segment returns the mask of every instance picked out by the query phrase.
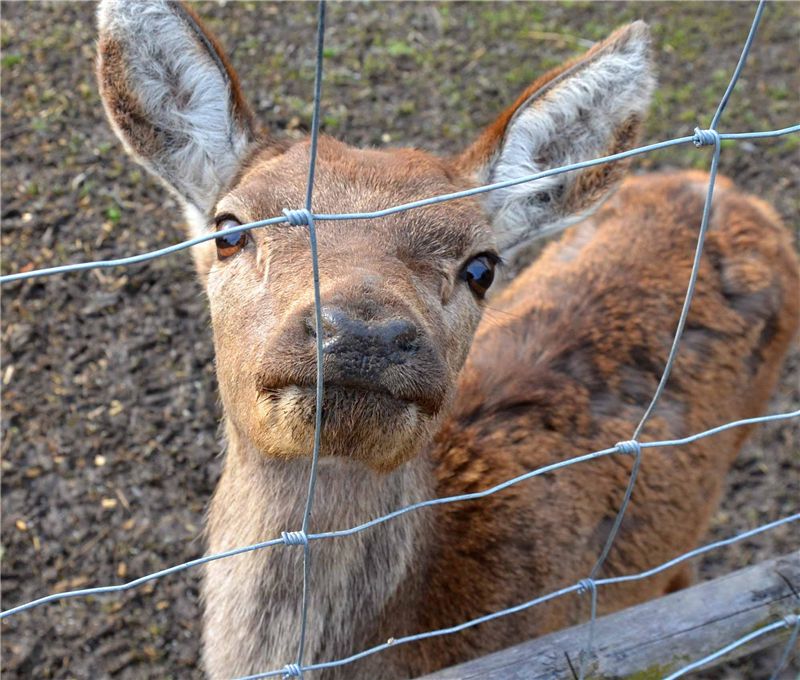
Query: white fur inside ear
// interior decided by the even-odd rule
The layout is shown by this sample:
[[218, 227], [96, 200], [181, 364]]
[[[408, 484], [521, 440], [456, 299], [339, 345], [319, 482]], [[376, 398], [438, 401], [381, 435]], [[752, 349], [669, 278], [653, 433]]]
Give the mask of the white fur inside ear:
[[[491, 183], [517, 179], [557, 167], [606, 155], [619, 129], [633, 116], [644, 117], [655, 82], [650, 66], [646, 28], [642, 27], [638, 33], [611, 51], [603, 50], [585, 62], [581, 62], [531, 97], [517, 112], [509, 124], [501, 147], [483, 178]], [[542, 233], [551, 233], [586, 216], [569, 213], [561, 201], [577, 174], [571, 172], [490, 192], [486, 199], [486, 208], [493, 220], [501, 250], [506, 251]]]
[[115, 129], [128, 148], [139, 160], [177, 192], [181, 198], [203, 213], [208, 211], [218, 192], [230, 181], [249, 142], [249, 132], [242, 129], [234, 118], [230, 88], [226, 72], [176, 4], [163, 1], [106, 0], [99, 5], [98, 16], [100, 31], [112, 37], [123, 49], [128, 83], [142, 111], [163, 142], [148, 156], [135, 152], [136, 145], [126, 137], [126, 131], [115, 124]]

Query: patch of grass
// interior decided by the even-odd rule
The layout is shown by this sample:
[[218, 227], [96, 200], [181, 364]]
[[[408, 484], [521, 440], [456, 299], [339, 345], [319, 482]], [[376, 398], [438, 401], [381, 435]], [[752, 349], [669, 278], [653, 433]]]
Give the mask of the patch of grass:
[[796, 133], [785, 136], [780, 144], [780, 148], [784, 151], [794, 152], [795, 151], [800, 150], [800, 133]]
[[4, 55], [0, 60], [0, 65], [5, 68], [9, 68], [14, 66], [22, 62], [23, 58], [21, 54], [15, 53], [12, 53]]
[[323, 115], [322, 122], [323, 126], [329, 133], [332, 132], [340, 126], [342, 122], [342, 117], [336, 113], [327, 113]]
[[628, 680], [657, 680], [665, 677], [674, 670], [676, 664], [667, 664], [663, 665], [659, 664], [653, 664], [655, 665], [642, 670], [628, 676]]
[[526, 3], [503, 3], [501, 4], [489, 4], [480, 12], [479, 19], [484, 28], [488, 30], [490, 34], [494, 34], [511, 31], [515, 32], [528, 30], [545, 21], [547, 8], [540, 4]]
[[793, 95], [792, 91], [786, 86], [781, 84], [770, 87], [767, 88], [767, 93], [770, 99], [781, 101], [789, 100]]
[[402, 115], [410, 115], [416, 112], [416, 103], [412, 100], [405, 100], [399, 104], [398, 111]]
[[121, 217], [121, 212], [118, 206], [114, 205], [108, 207], [105, 213], [107, 219], [114, 224], [116, 224], [120, 221]]
[[401, 40], [392, 40], [387, 44], [386, 50], [391, 57], [413, 56], [417, 53], [414, 47]]

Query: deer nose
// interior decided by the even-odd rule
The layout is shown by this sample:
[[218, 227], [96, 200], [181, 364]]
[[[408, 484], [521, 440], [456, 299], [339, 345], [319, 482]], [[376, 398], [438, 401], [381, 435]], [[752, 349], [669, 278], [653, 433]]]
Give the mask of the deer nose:
[[[408, 319], [400, 317], [376, 320], [363, 319], [339, 307], [326, 306], [322, 308], [323, 350], [326, 354], [355, 358], [377, 363], [377, 367], [381, 364], [401, 363], [417, 351], [418, 331], [417, 326]], [[305, 324], [307, 332], [310, 337], [316, 338], [316, 327], [314, 309], [306, 317]]]

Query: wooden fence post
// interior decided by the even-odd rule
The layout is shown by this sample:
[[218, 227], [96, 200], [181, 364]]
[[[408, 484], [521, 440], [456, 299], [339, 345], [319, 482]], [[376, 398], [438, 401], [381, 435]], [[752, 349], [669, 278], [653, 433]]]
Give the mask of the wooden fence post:
[[[770, 560], [643, 604], [597, 619], [595, 626], [593, 652], [585, 680], [634, 677], [643, 680], [661, 678], [759, 628], [791, 614], [800, 614], [800, 549], [786, 556]], [[575, 680], [567, 656], [576, 669], [580, 653], [587, 640], [588, 625], [584, 624], [547, 635], [495, 653], [428, 675], [417, 680]], [[733, 651], [723, 659], [728, 661], [788, 639], [791, 629], [784, 627]]]

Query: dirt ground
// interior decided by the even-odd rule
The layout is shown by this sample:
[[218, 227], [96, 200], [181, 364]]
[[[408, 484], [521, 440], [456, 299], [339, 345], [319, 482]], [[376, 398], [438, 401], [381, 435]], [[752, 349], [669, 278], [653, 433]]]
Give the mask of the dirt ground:
[[[202, 554], [202, 515], [219, 473], [217, 426], [219, 418], [208, 317], [188, 252], [136, 267], [54, 277], [2, 287], [2, 605], [4, 609], [54, 591], [121, 582]], [[354, 144], [381, 146], [409, 144], [447, 153], [460, 149], [537, 75], [633, 18], [643, 18], [653, 26], [661, 82], [646, 132], [646, 142], [690, 134], [696, 125], [707, 126], [737, 58], [755, 7], [750, 3], [572, 3], [564, 4], [331, 4], [322, 106], [324, 130]], [[91, 3], [2, 3], [2, 272], [131, 254], [181, 240], [181, 219], [175, 200], [124, 156], [103, 117], [93, 77], [95, 30]], [[188, 571], [122, 594], [53, 604], [11, 618], [2, 625], [3, 669], [7, 678], [198, 678], [199, 632], [198, 571]], [[310, 3], [198, 3], [198, 9], [227, 46], [257, 113], [275, 130], [297, 135], [310, 124], [315, 6]], [[800, 424], [797, 420], [758, 428], [729, 476], [726, 500], [715, 517], [710, 539], [721, 538], [795, 512], [800, 498]], [[721, 125], [724, 131], [771, 129], [798, 123], [800, 3], [769, 3], [753, 52]], [[721, 168], [742, 186], [772, 203], [795, 230], [800, 212], [800, 135], [775, 140], [724, 145]], [[783, 528], [711, 554], [696, 566], [704, 580], [798, 548], [797, 528]], [[710, 152], [686, 146], [642, 157], [633, 168], [707, 167]], [[775, 650], [705, 673], [706, 678], [768, 678], [777, 657]], [[769, 411], [795, 410], [800, 402], [800, 350], [795, 347]]]

